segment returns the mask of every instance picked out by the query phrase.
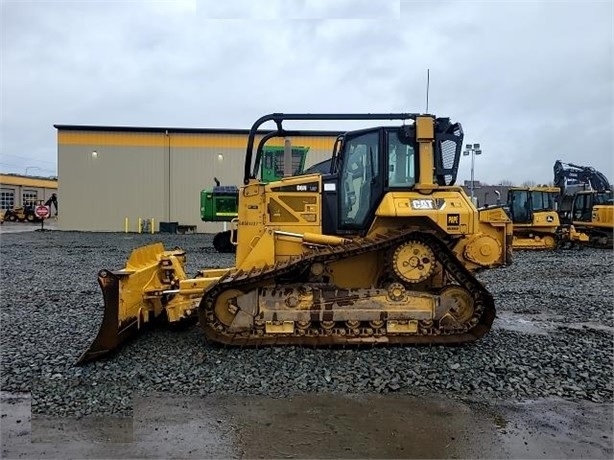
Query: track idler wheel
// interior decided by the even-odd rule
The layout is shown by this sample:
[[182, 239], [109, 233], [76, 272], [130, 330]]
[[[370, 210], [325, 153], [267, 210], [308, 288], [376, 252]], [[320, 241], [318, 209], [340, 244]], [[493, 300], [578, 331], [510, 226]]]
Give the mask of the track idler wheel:
[[215, 301], [214, 313], [219, 321], [226, 326], [230, 326], [234, 319], [238, 310], [235, 299], [244, 294], [240, 291], [235, 289], [230, 289], [221, 293]]
[[474, 305], [474, 300], [470, 292], [466, 289], [460, 286], [447, 286], [441, 290], [439, 295], [444, 299], [448, 299], [454, 301], [454, 306], [440, 319], [440, 323], [447, 328], [455, 328], [463, 326], [473, 318], [475, 312]]

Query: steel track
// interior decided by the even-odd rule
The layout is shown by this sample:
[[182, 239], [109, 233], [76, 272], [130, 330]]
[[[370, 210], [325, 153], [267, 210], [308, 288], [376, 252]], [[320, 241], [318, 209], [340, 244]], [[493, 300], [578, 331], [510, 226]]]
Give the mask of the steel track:
[[[432, 234], [406, 230], [393, 230], [385, 234], [359, 240], [340, 246], [314, 246], [305, 254], [272, 265], [245, 271], [241, 270], [227, 274], [205, 292], [199, 307], [200, 323], [207, 340], [228, 345], [243, 346], [296, 345], [314, 346], [404, 344], [456, 344], [474, 341], [484, 336], [490, 329], [495, 316], [494, 301], [489, 292], [457, 258], [441, 239]], [[406, 334], [387, 334], [385, 325], [379, 329], [369, 328], [351, 329], [340, 325], [331, 329], [321, 327], [319, 323], [312, 324], [309, 330], [296, 331], [292, 334], [267, 334], [256, 326], [252, 331], [239, 333], [229, 331], [227, 326], [218, 320], [214, 311], [216, 299], [225, 290], [236, 289], [246, 293], [261, 286], [275, 284], [277, 279], [295, 273], [303, 273], [314, 263], [328, 263], [376, 251], [387, 251], [409, 240], [419, 241], [428, 245], [433, 251], [437, 260], [456, 283], [470, 292], [474, 302], [474, 314], [462, 329], [445, 329], [436, 322], [428, 327], [420, 327], [418, 333]]]

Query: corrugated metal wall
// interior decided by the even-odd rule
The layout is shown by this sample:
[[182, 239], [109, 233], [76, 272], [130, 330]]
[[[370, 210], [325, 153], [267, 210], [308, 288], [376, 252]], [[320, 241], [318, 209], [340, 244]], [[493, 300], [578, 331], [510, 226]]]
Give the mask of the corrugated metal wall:
[[[214, 185], [214, 176], [227, 185], [241, 185], [243, 178], [244, 158], [248, 135], [199, 133], [132, 132], [63, 130], [58, 127], [58, 172], [61, 213], [58, 225], [61, 230], [98, 231], [124, 231], [125, 219], [128, 218], [129, 231], [136, 231], [138, 218], [154, 219], [156, 231], [161, 221], [177, 222], [182, 225], [197, 225], [197, 232], [217, 232], [223, 228], [223, 223], [205, 223], [200, 220], [200, 191]], [[310, 146], [306, 167], [330, 157], [335, 136], [292, 138], [293, 146]], [[267, 145], [283, 145], [283, 139], [270, 140]]]

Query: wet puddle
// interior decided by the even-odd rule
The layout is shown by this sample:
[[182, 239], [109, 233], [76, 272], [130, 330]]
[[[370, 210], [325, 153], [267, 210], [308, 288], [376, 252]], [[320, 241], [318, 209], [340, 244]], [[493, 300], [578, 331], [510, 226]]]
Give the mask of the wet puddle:
[[564, 317], [547, 313], [529, 314], [531, 315], [504, 311], [502, 312], [497, 312], [497, 317], [493, 326], [496, 328], [528, 334], [547, 335], [554, 330], [559, 328], [583, 331], [589, 330], [606, 332], [614, 335], [614, 327], [594, 322], [563, 322]]
[[24, 394], [17, 398], [2, 394], [2, 458], [272, 458], [612, 458], [612, 404], [574, 403], [558, 400], [544, 400], [533, 402], [454, 401], [442, 396], [307, 394], [284, 398], [264, 396], [164, 396], [134, 397], [134, 416], [120, 420], [102, 417], [83, 419], [30, 417], [30, 398]]
[[565, 324], [564, 327], [571, 329], [583, 331], [584, 330], [593, 330], [598, 331], [609, 332], [610, 334], [614, 334], [614, 327], [609, 326], [593, 322], [582, 322], [580, 323], [575, 323]]
[[[556, 318], [546, 314], [531, 315], [530, 319], [526, 315], [522, 315], [510, 312], [497, 312], [497, 317], [494, 324], [494, 327], [506, 330], [530, 334], [546, 335], [555, 328], [555, 323], [551, 321]], [[549, 324], [545, 321], [550, 321]]]

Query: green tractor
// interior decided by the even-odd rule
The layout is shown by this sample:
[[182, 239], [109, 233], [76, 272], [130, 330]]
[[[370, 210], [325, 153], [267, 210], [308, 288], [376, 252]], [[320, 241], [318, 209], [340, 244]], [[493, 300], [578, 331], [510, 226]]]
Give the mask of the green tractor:
[[[201, 220], [205, 222], [231, 222], [238, 215], [238, 187], [234, 185], [221, 185], [218, 179], [214, 178], [216, 185], [211, 189], [202, 190], [200, 197]], [[265, 183], [280, 180], [284, 175], [284, 146], [265, 146], [263, 150], [263, 161], [260, 169], [261, 181]], [[235, 252], [236, 233], [226, 229], [216, 234], [213, 241], [214, 248], [220, 253], [230, 253]], [[306, 157], [309, 147], [292, 147], [292, 175], [302, 174], [304, 170]]]

